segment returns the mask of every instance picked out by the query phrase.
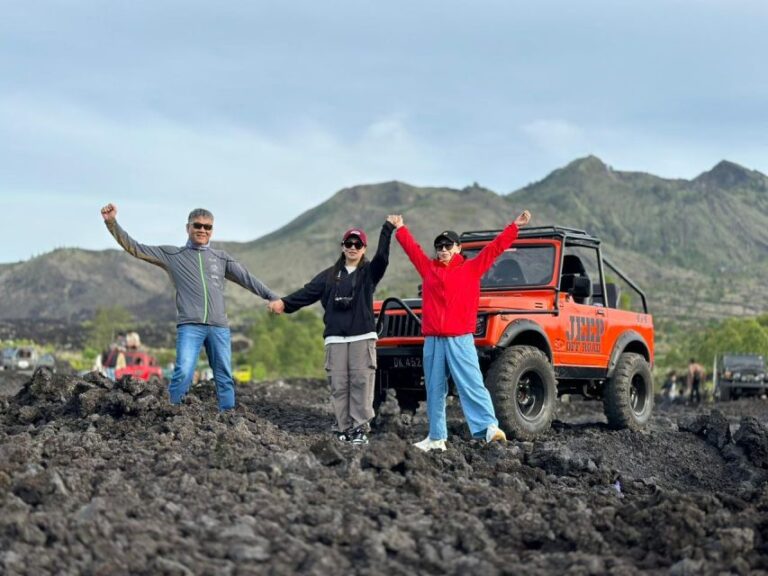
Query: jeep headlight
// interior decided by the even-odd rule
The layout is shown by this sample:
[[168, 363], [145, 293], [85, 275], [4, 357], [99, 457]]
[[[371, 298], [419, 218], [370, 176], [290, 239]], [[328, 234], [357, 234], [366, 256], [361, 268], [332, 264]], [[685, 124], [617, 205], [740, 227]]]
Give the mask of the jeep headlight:
[[475, 327], [474, 336], [481, 337], [485, 335], [487, 328], [487, 324], [488, 316], [485, 314], [481, 315], [478, 315]]
[[740, 381], [741, 379], [741, 373], [737, 372], [735, 372], [733, 376], [733, 379], [736, 381]]

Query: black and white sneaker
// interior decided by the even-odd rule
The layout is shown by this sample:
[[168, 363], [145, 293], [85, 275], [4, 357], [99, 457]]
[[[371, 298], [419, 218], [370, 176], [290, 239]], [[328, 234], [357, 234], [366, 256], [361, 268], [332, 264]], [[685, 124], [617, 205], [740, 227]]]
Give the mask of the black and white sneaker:
[[335, 437], [336, 437], [338, 441], [346, 443], [351, 441], [351, 439], [349, 435], [349, 430], [347, 431], [334, 431], [333, 433]]
[[363, 426], [361, 426], [352, 429], [347, 433], [349, 440], [352, 444], [361, 445], [368, 444], [369, 441]]

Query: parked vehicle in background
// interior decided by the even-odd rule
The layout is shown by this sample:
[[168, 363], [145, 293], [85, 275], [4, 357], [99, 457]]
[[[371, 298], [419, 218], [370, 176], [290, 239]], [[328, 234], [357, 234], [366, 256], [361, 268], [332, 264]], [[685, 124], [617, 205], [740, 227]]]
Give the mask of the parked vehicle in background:
[[134, 350], [121, 350], [116, 348], [109, 350], [103, 363], [107, 376], [117, 380], [125, 376], [130, 376], [137, 379], [155, 383], [159, 383], [163, 381], [163, 372], [155, 357], [144, 351]]
[[768, 392], [768, 381], [766, 377], [766, 370], [764, 356], [756, 354], [732, 354], [728, 353], [716, 358], [713, 372], [714, 376], [715, 397], [722, 401], [726, 401], [744, 396], [760, 396]]
[[37, 367], [46, 367], [55, 372], [56, 370], [56, 359], [53, 354], [47, 353], [40, 356], [37, 362]]
[[21, 346], [17, 347], [4, 349], [0, 358], [0, 369], [5, 370], [31, 373], [39, 366], [47, 367], [53, 371], [56, 369], [56, 362], [55, 358], [52, 354], [48, 353], [41, 355], [35, 347], [31, 346]]
[[12, 364], [16, 349], [14, 348], [4, 348], [0, 353], [0, 370], [9, 370], [11, 365]]
[[[643, 291], [618, 268], [603, 257], [600, 240], [584, 231], [556, 226], [522, 228], [516, 241], [497, 260], [481, 280], [481, 291], [474, 339], [482, 371], [501, 427], [520, 439], [530, 439], [547, 430], [553, 420], [558, 396], [575, 394], [601, 401], [610, 427], [639, 429], [649, 421], [653, 406], [654, 326]], [[394, 389], [400, 405], [407, 408], [425, 397], [422, 361], [424, 339], [421, 330], [421, 299], [388, 298], [374, 303], [374, 312], [378, 315], [377, 370], [375, 402], [382, 402], [387, 389]], [[465, 257], [471, 258], [498, 235], [499, 230], [464, 232], [460, 239]], [[620, 286], [628, 287], [620, 308]]]
[[248, 383], [252, 381], [253, 375], [252, 367], [249, 365], [241, 365], [236, 367], [233, 371], [233, 377], [237, 383], [241, 384]]

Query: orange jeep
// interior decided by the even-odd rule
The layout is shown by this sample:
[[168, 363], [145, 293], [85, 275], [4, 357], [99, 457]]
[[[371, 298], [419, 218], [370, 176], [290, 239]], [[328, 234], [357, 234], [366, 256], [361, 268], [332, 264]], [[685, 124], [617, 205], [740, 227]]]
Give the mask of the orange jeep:
[[[501, 427], [520, 439], [531, 439], [551, 426], [557, 398], [568, 393], [601, 400], [609, 424], [615, 428], [640, 428], [649, 420], [653, 406], [654, 327], [644, 292], [620, 270], [602, 256], [599, 239], [580, 230], [555, 226], [522, 227], [517, 240], [497, 260], [481, 281], [481, 294], [474, 338], [486, 386], [490, 392]], [[374, 303], [379, 337], [375, 403], [383, 401], [388, 389], [394, 389], [400, 405], [412, 409], [425, 395], [422, 361], [423, 338], [420, 327], [421, 299], [388, 298]], [[470, 258], [499, 233], [499, 230], [465, 232], [460, 236], [464, 255]]]

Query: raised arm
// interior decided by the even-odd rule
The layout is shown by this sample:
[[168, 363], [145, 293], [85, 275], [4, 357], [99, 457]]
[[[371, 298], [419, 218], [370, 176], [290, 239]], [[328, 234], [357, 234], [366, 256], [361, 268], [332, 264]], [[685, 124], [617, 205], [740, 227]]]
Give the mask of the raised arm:
[[423, 277], [428, 269], [430, 262], [429, 258], [404, 224], [403, 219], [401, 215], [390, 215], [387, 220], [395, 226], [396, 230], [396, 237], [419, 274]]
[[371, 270], [371, 278], [375, 284], [379, 282], [383, 276], [388, 266], [391, 240], [392, 231], [395, 229], [395, 225], [388, 218], [382, 227], [376, 253], [372, 259], [370, 264]]
[[116, 219], [117, 211], [117, 206], [111, 203], [104, 206], [101, 210], [101, 214], [108, 230], [122, 248], [127, 252], [133, 256], [140, 259], [163, 268], [167, 268], [170, 247], [166, 247], [145, 245], [137, 242], [118, 224]]
[[476, 257], [468, 261], [468, 265], [478, 268], [478, 274], [483, 274], [491, 267], [498, 256], [511, 246], [511, 245], [518, 236], [519, 228], [529, 223], [531, 219], [531, 213], [527, 210], [525, 210], [511, 223], [492, 241], [481, 250]]

